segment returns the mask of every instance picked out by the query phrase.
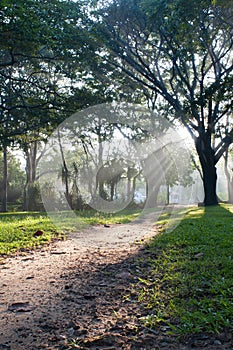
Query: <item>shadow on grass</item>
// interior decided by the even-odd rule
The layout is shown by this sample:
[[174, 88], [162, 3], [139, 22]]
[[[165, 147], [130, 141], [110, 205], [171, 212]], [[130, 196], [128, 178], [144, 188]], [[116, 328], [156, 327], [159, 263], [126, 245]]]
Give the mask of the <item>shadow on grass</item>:
[[[11, 331], [12, 337], [8, 344], [14, 349], [22, 338], [28, 350], [43, 349], [43, 342], [49, 344], [51, 349], [135, 349], [169, 349], [212, 348], [217, 335], [220, 343], [232, 348], [231, 331], [225, 331], [232, 328], [233, 314], [233, 266], [232, 251], [233, 243], [231, 206], [189, 209], [184, 220], [174, 231], [156, 236], [147, 247], [142, 247], [138, 252], [130, 254], [123, 250], [119, 255], [113, 250], [87, 252], [82, 256], [68, 269], [62, 271], [59, 278], [51, 282], [56, 291], [56, 297], [51, 299], [47, 290], [39, 308], [30, 314], [14, 315], [17, 321]], [[183, 342], [175, 335], [169, 335], [171, 331], [188, 336]], [[1, 333], [6, 326], [7, 314], [1, 320]], [[64, 339], [69, 339], [69, 345], [64, 346]], [[215, 344], [215, 349], [223, 349]]]
[[[179, 334], [188, 334], [206, 332], [218, 333], [226, 329], [232, 329], [233, 319], [233, 238], [232, 230], [233, 224], [232, 206], [221, 206], [202, 208], [192, 208], [188, 210], [186, 216], [182, 222], [174, 231], [155, 238], [150, 245], [150, 251], [156, 257], [150, 260], [150, 272], [145, 278], [143, 291], [140, 298], [146, 302], [149, 309], [156, 310], [155, 317], [151, 317], [150, 324], [154, 327], [162, 321], [168, 324], [171, 330]], [[153, 283], [147, 288], [147, 281], [157, 281], [157, 284]]]

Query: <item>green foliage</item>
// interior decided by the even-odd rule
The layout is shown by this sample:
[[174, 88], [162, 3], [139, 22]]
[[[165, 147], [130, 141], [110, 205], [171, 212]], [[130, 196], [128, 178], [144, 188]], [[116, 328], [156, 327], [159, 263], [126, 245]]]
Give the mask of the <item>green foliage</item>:
[[[39, 134], [44, 133], [41, 139], [46, 139], [45, 135], [50, 133], [51, 129], [67, 117], [67, 105], [68, 91], [73, 83], [72, 79], [77, 78], [76, 74], [77, 66], [81, 69], [81, 62], [85, 62], [86, 52], [84, 43], [86, 30], [81, 23], [84, 18], [85, 1], [78, 2], [54, 0], [50, 1], [18, 0], [4, 0], [0, 5], [0, 86], [1, 94], [0, 109], [1, 113], [0, 128], [0, 142], [9, 145], [19, 136], [33, 133], [39, 139]], [[75, 54], [78, 65], [73, 58]], [[64, 77], [68, 78], [64, 84]], [[65, 83], [66, 89], [62, 88]]]
[[43, 206], [40, 194], [40, 187], [39, 183], [35, 181], [33, 184], [29, 184], [27, 187], [26, 194], [25, 192], [28, 211], [34, 211], [43, 210]]
[[[170, 185], [171, 187], [175, 185], [179, 184], [185, 187], [190, 185], [194, 182], [193, 181], [192, 175], [194, 171], [193, 166], [190, 155], [187, 152], [185, 148], [181, 147], [176, 149], [172, 149], [168, 145], [168, 150], [169, 154], [168, 159], [172, 157], [172, 161], [165, 174], [166, 184]], [[182, 173], [182, 177], [179, 176], [179, 172]]]
[[[14, 155], [9, 153], [8, 158], [8, 201], [16, 203], [16, 201], [22, 199], [23, 187], [24, 187], [25, 179], [25, 174], [23, 170], [21, 169], [19, 160], [16, 159]], [[1, 152], [0, 154], [0, 184], [2, 183], [3, 177], [2, 179], [3, 169], [3, 156]], [[1, 187], [0, 189], [0, 197], [1, 195]]]
[[[232, 124], [226, 128], [225, 115], [232, 112], [232, 74], [233, 70], [232, 59], [232, 7], [229, 2], [215, 2], [208, 0], [192, 0], [188, 2], [184, 0], [126, 0], [116, 0], [107, 4], [99, 13], [102, 20], [97, 29], [101, 34], [102, 47], [108, 54], [108, 62], [112, 62], [113, 70], [117, 67], [121, 71], [140, 84], [147, 93], [152, 92], [158, 97], [152, 105], [165, 117], [169, 118], [173, 123], [177, 121], [185, 126], [194, 140], [201, 163], [205, 193], [205, 205], [217, 204], [216, 187], [216, 170], [215, 166], [224, 153], [226, 148], [233, 140], [233, 131]], [[218, 140], [216, 130], [221, 129], [223, 138]]]
[[141, 272], [144, 280], [140, 279], [141, 290], [139, 294], [139, 301], [148, 308], [148, 316], [143, 319], [147, 326], [155, 327], [160, 324], [167, 325], [169, 330], [176, 333], [187, 334], [206, 331], [217, 333], [227, 327], [232, 328], [233, 320], [233, 262], [232, 255], [233, 239], [232, 230], [233, 206], [202, 208], [193, 208], [188, 211], [184, 220], [173, 232], [159, 234], [150, 244], [148, 248], [150, 255], [147, 270]]
[[13, 64], [19, 60], [23, 60], [26, 58], [44, 58], [49, 60], [56, 55], [64, 54], [68, 48], [70, 49], [76, 43], [81, 40], [83, 33], [76, 30], [75, 25], [82, 17], [79, 7], [85, 2], [74, 3], [70, 1], [65, 1], [53, 0], [49, 1], [19, 0], [3, 0], [0, 5], [0, 27], [1, 31], [0, 38], [0, 47], [8, 58], [4, 63]]

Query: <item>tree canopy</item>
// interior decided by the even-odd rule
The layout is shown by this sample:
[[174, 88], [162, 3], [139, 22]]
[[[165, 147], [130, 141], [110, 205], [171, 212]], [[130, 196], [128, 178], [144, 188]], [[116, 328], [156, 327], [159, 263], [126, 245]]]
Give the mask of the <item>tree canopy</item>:
[[75, 1], [69, 0], [1, 0], [0, 8], [0, 146], [5, 148], [16, 142], [25, 146], [25, 140], [45, 139], [59, 123], [77, 110], [108, 101], [127, 101], [144, 104], [175, 125], [184, 125], [193, 139], [200, 159], [205, 195], [204, 203], [208, 205], [217, 204], [216, 185], [217, 178], [216, 165], [233, 140], [232, 110], [233, 56], [233, 10], [230, 0], [165, 0], [114, 0], [110, 1], [86, 0]]
[[212, 1], [208, 0], [187, 2], [183, 0], [170, 1], [150, 0], [115, 0], [101, 8], [97, 15], [99, 19], [97, 25], [99, 43], [106, 52], [105, 59], [107, 63], [112, 65], [113, 69], [118, 69], [139, 83], [143, 88], [154, 92], [157, 97], [157, 107], [163, 110], [164, 116], [183, 124], [187, 129], [194, 140], [202, 168], [205, 194], [205, 205], [217, 204], [216, 187], [216, 165], [228, 146], [233, 140], [233, 129], [226, 133], [222, 139], [217, 139], [219, 129], [225, 121], [226, 116], [232, 112], [232, 100], [233, 64], [232, 60], [233, 30], [233, 12], [229, 1]]

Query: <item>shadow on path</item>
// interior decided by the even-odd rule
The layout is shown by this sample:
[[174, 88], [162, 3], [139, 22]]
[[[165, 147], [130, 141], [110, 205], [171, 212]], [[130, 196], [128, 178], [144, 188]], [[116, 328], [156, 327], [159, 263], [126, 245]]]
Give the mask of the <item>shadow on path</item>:
[[[67, 254], [58, 255], [59, 264], [54, 266], [54, 270], [50, 277], [46, 286], [47, 290], [39, 290], [38, 295], [35, 286], [35, 301], [32, 296], [31, 302], [37, 302], [37, 308], [29, 312], [14, 312], [7, 310], [1, 311], [0, 326], [0, 349], [11, 350], [37, 350], [48, 349], [52, 350], [79, 349], [100, 349], [105, 350], [115, 349], [134, 350], [145, 349], [186, 350], [195, 348], [199, 350], [204, 349], [224, 349], [233, 350], [230, 340], [226, 345], [208, 345], [205, 339], [192, 337], [183, 341], [167, 333], [167, 329], [162, 325], [155, 330], [151, 330], [142, 325], [141, 318], [149, 313], [137, 300], [137, 293], [133, 294], [131, 290], [137, 288], [138, 277], [143, 277], [143, 273], [151, 267], [148, 261], [151, 255], [146, 246], [133, 244], [126, 247], [120, 246], [115, 249], [93, 248], [73, 252], [74, 256], [72, 261], [66, 265]], [[219, 215], [232, 215], [226, 209], [222, 208]], [[206, 208], [203, 216], [212, 214], [211, 208]], [[26, 272], [22, 283], [26, 283], [26, 279], [30, 277]]]

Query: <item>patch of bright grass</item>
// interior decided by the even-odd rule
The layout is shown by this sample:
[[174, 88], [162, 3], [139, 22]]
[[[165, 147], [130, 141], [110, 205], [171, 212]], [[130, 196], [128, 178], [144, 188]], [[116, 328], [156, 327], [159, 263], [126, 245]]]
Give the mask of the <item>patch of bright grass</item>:
[[123, 209], [125, 210], [115, 213], [103, 213], [94, 211], [94, 210], [79, 212], [77, 214], [80, 218], [84, 220], [85, 223], [90, 225], [101, 224], [111, 224], [122, 223], [120, 224], [128, 223], [134, 220], [138, 217], [141, 212], [141, 210]]
[[[233, 205], [223, 205], [214, 207], [189, 209], [184, 219], [176, 229], [171, 232], [161, 233], [152, 240], [148, 247], [150, 254], [146, 271], [142, 271], [143, 277], [140, 281], [139, 301], [148, 309], [148, 316], [143, 318], [143, 322], [148, 326], [155, 327], [161, 324], [169, 326], [170, 330], [175, 333], [186, 334], [196, 333], [205, 331], [217, 333], [226, 328], [233, 328]], [[162, 217], [162, 223], [166, 222], [166, 217]]]
[[[64, 238], [65, 234], [76, 230], [80, 230], [87, 225], [100, 224], [126, 223], [132, 221], [139, 215], [140, 211], [130, 210], [125, 210], [120, 213], [111, 215], [109, 214], [103, 214], [93, 211], [86, 211], [78, 212], [76, 217], [72, 218], [64, 213], [60, 213], [57, 223], [49, 218], [45, 213], [31, 212], [18, 212], [0, 213], [0, 255], [10, 254], [23, 249], [32, 249], [44, 244], [48, 244], [53, 238], [60, 239]], [[34, 234], [38, 231], [43, 231], [42, 235], [38, 237], [34, 237]]]
[[[57, 228], [53, 224], [46, 215], [38, 213], [17, 213], [0, 213], [0, 255], [9, 254], [18, 251], [22, 249], [34, 248], [47, 243], [53, 238], [62, 238], [62, 232], [59, 232]], [[34, 237], [34, 234], [38, 231], [43, 231], [43, 234], [39, 237]]]

